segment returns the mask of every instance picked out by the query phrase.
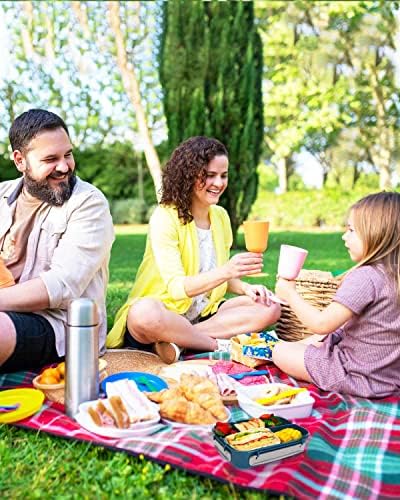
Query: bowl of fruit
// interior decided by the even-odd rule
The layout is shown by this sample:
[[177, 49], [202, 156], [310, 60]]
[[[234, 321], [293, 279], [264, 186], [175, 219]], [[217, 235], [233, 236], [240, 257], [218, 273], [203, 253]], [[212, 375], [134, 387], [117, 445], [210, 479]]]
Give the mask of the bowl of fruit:
[[[43, 391], [48, 400], [64, 404], [65, 372], [65, 362], [60, 362], [62, 363], [45, 368], [39, 375], [34, 378], [32, 382], [35, 388]], [[104, 359], [99, 359], [99, 364], [100, 380], [108, 375], [105, 371], [107, 363]]]

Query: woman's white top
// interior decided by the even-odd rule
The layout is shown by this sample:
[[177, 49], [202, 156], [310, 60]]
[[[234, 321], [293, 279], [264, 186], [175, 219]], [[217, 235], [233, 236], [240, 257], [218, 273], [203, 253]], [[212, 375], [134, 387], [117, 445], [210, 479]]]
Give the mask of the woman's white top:
[[[203, 229], [196, 227], [198, 236], [199, 246], [200, 262], [199, 273], [210, 271], [216, 267], [216, 254], [211, 229]], [[191, 305], [187, 312], [183, 315], [191, 322], [196, 322], [201, 312], [205, 307], [208, 302], [209, 291], [208, 293], [201, 294], [194, 297]]]

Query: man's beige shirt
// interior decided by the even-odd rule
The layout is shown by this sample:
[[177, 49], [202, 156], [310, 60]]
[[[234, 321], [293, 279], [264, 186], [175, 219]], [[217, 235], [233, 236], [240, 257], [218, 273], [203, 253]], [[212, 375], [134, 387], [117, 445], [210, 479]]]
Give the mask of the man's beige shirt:
[[[38, 214], [27, 241], [25, 264], [19, 280], [20, 283], [39, 277], [43, 280], [48, 292], [50, 305], [47, 310], [32, 311], [45, 317], [51, 324], [55, 332], [57, 353], [61, 356], [65, 354], [65, 338], [67, 319], [67, 309], [69, 301], [76, 298], [87, 297], [95, 300], [98, 306], [100, 319], [99, 334], [99, 348], [103, 351], [107, 327], [107, 320], [105, 304], [106, 289], [108, 282], [108, 267], [111, 248], [114, 238], [114, 230], [107, 200], [101, 192], [92, 185], [77, 178], [71, 197], [61, 207], [49, 206]], [[17, 200], [22, 188], [22, 179], [0, 183], [0, 248], [12, 225]]]

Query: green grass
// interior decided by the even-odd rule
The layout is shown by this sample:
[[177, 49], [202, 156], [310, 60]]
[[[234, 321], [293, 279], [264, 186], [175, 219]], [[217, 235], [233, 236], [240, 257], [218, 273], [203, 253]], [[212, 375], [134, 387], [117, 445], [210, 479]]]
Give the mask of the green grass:
[[[164, 499], [217, 499], [221, 498], [266, 499], [266, 494], [244, 490], [212, 480], [189, 474], [124, 454], [115, 452], [85, 443], [57, 438], [44, 434], [2, 425], [0, 429], [0, 497], [7, 499], [33, 499], [38, 498], [79, 499], [147, 498]], [[310, 250], [305, 267], [309, 269], [342, 270], [349, 268], [351, 264], [340, 238], [342, 233], [274, 232], [270, 236], [268, 249], [264, 257], [264, 270], [270, 274], [265, 280], [265, 284], [273, 289], [280, 244], [285, 243], [301, 246]], [[118, 228], [110, 265], [110, 281], [107, 298], [110, 325], [116, 311], [126, 298], [143, 254], [145, 242], [145, 231], [141, 228]], [[240, 234], [239, 245], [243, 245], [243, 239]]]

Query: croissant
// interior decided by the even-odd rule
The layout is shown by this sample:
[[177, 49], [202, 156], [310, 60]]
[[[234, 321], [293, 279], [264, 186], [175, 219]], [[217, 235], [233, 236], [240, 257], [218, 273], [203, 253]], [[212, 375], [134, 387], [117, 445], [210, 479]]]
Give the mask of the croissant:
[[222, 421], [227, 419], [228, 415], [227, 411], [222, 402], [220, 397], [214, 394], [210, 393], [200, 393], [196, 394], [195, 401], [197, 403], [203, 408], [208, 411], [217, 419]]
[[165, 389], [161, 391], [148, 393], [146, 394], [148, 398], [149, 399], [154, 402], [159, 403], [160, 403], [167, 400], [173, 400], [177, 398], [181, 398], [183, 396], [183, 392], [179, 386], [177, 386], [170, 389]]
[[196, 400], [196, 395], [200, 393], [212, 393], [219, 396], [219, 390], [215, 383], [209, 379], [204, 377], [199, 376], [190, 374], [182, 374], [181, 379], [181, 388], [186, 398], [192, 401]]
[[189, 424], [211, 424], [215, 423], [215, 419], [210, 413], [199, 406], [198, 404], [190, 402], [183, 398], [179, 398], [175, 400], [167, 400], [161, 403], [160, 408], [160, 413], [163, 418], [165, 418], [176, 421]]
[[222, 402], [218, 388], [214, 382], [206, 378], [194, 375], [183, 374], [181, 377], [181, 388], [186, 398], [199, 404], [204, 409], [210, 411], [213, 416], [220, 420], [225, 420], [228, 416], [225, 408]]

